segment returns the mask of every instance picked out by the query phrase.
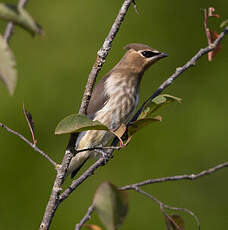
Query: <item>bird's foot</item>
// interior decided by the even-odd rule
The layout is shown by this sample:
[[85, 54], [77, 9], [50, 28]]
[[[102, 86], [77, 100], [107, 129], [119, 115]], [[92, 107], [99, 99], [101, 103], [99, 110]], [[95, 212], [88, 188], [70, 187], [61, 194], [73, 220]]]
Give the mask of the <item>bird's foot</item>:
[[99, 149], [101, 150], [96, 150], [99, 154], [100, 152], [100, 157], [104, 159], [104, 164], [102, 165], [105, 165], [111, 157], [112, 159], [113, 157], [113, 155], [111, 151], [106, 151]]

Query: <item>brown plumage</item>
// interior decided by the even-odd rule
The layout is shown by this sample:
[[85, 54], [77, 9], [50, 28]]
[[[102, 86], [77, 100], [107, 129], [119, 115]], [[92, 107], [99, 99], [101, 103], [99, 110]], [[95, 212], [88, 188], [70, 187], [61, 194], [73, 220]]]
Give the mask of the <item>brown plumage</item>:
[[[100, 80], [97, 85], [92, 94], [87, 111], [87, 114], [91, 119], [100, 121], [112, 130], [116, 130], [122, 123], [127, 124], [134, 114], [139, 98], [139, 88], [142, 76], [147, 68], [160, 59], [168, 55], [143, 44], [133, 43], [124, 47], [127, 51], [120, 61], [115, 65], [113, 69]], [[89, 148], [96, 146], [105, 146], [114, 137], [110, 132], [94, 130], [90, 130], [79, 134], [75, 147], [77, 149]], [[72, 160], [67, 173], [72, 173], [72, 178], [86, 161], [89, 158], [98, 154], [92, 151], [85, 151], [77, 154]]]

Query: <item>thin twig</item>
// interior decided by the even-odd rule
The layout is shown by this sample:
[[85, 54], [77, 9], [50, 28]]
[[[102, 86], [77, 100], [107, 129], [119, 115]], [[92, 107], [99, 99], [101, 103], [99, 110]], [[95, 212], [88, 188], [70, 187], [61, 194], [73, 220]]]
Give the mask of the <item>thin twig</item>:
[[166, 177], [158, 178], [154, 179], [150, 179], [137, 183], [129, 185], [124, 186], [119, 189], [122, 190], [127, 190], [134, 189], [134, 187], [139, 187], [151, 184], [165, 182], [169, 181], [186, 180], [194, 180], [200, 178], [200, 177], [212, 174], [221, 169], [228, 167], [228, 161], [227, 161], [214, 167], [200, 172], [201, 173], [195, 174], [189, 174]]
[[[136, 190], [136, 187], [139, 191], [140, 189], [139, 187], [151, 184], [165, 182], [169, 181], [186, 180], [194, 180], [204, 176], [212, 174], [221, 169], [228, 167], [228, 162], [224, 162], [224, 163], [219, 164], [214, 167], [200, 172], [201, 173], [195, 174], [181, 175], [152, 179], [147, 180], [133, 184], [120, 187], [119, 190]], [[178, 208], [169, 206], [164, 204], [163, 207], [166, 208], [174, 210], [178, 210], [183, 211], [188, 213], [194, 217], [197, 223], [198, 229], [200, 229], [200, 223], [198, 218], [194, 213], [187, 209], [183, 208]], [[73, 190], [72, 184], [71, 187], [66, 190], [62, 195], [65, 200], [70, 194]], [[158, 203], [158, 199], [157, 201], [156, 198], [153, 197], [153, 200]], [[86, 172], [80, 177], [85, 176]], [[81, 181], [80, 181], [81, 183], [83, 182]]]
[[165, 217], [169, 219], [175, 226], [178, 230], [180, 230], [180, 228], [167, 213], [164, 208], [164, 204], [156, 198], [148, 193], [147, 193], [141, 189], [137, 187], [134, 187], [135, 191], [136, 191], [144, 195], [155, 202], [156, 203], [158, 204], [161, 210]]
[[[151, 179], [140, 182], [133, 184], [120, 187], [119, 190], [136, 190], [136, 187], [139, 191], [140, 189], [139, 187], [151, 184], [165, 182], [169, 181], [186, 180], [194, 180], [204, 176], [212, 174], [221, 169], [228, 167], [228, 162], [224, 162], [214, 167], [200, 172], [201, 173], [195, 174], [181, 175]], [[94, 171], [104, 163], [105, 159], [101, 158], [86, 171], [76, 180], [72, 182], [71, 186], [66, 189], [62, 194], [60, 197], [60, 202], [61, 202], [67, 198], [73, 191], [76, 188], [86, 179], [91, 175], [92, 175]], [[160, 206], [163, 213], [165, 215], [164, 207], [165, 208], [179, 211], [183, 211], [188, 213], [194, 217], [197, 223], [198, 229], [199, 230], [200, 230], [200, 223], [198, 218], [194, 213], [189, 210], [185, 208], [181, 208], [173, 207], [163, 204], [162, 208], [161, 206]], [[153, 200], [158, 203], [160, 202], [160, 201], [153, 197]], [[87, 220], [83, 222], [84, 224]]]
[[215, 49], [228, 32], [228, 25], [220, 34], [217, 39], [206, 47], [201, 49], [184, 65], [182, 67], [176, 68], [176, 70], [166, 81], [162, 83], [158, 89], [144, 102], [140, 108], [136, 113], [130, 122], [131, 122], [135, 121], [146, 106], [149, 103], [157, 96], [161, 94], [161, 92], [165, 90], [166, 88], [172, 84], [174, 80], [178, 78], [181, 74], [191, 67], [194, 66], [195, 66], [197, 60], [202, 57], [202, 56]]
[[123, 148], [124, 146], [125, 148], [124, 144], [123, 146], [110, 146], [96, 147], [87, 148], [75, 150], [76, 153], [78, 153], [86, 151], [102, 150], [119, 150]]
[[93, 203], [88, 209], [87, 213], [85, 215], [77, 225], [76, 223], [75, 230], [80, 230], [81, 228], [84, 224], [86, 222], [91, 218], [91, 214], [92, 214], [95, 208], [95, 206]]
[[[7, 25], [6, 29], [4, 33], [4, 38], [7, 43], [8, 43], [13, 33], [14, 22], [13, 24], [13, 22], [9, 22]], [[19, 0], [18, 5], [18, 7], [24, 8], [28, 1], [29, 0]]]
[[[98, 73], [103, 65], [111, 47], [112, 42], [114, 39], [123, 21], [129, 7], [132, 1], [133, 0], [125, 0], [114, 22], [110, 31], [103, 44], [102, 48], [98, 51], [98, 55], [96, 60], [89, 75], [88, 80], [84, 94], [82, 100], [81, 106], [79, 112], [81, 114], [86, 114], [86, 112], [92, 92], [96, 79]], [[48, 230], [56, 210], [59, 204], [63, 197], [63, 195], [59, 197], [67, 170], [69, 166], [70, 162], [74, 155], [72, 149], [74, 149], [75, 142], [77, 138], [77, 135], [72, 134], [68, 143], [67, 149], [65, 153], [64, 158], [62, 162], [62, 166], [58, 171], [54, 184], [51, 195], [48, 202], [40, 227], [40, 230]], [[74, 189], [92, 174], [87, 170], [87, 174], [81, 176], [74, 185], [75, 185]], [[93, 172], [98, 167], [105, 163], [105, 158], [101, 158], [93, 165], [95, 169], [91, 171]], [[70, 191], [69, 194], [71, 193], [71, 189], [65, 191], [68, 195], [67, 191]]]
[[2, 123], [0, 123], [0, 127], [4, 128], [4, 129], [13, 134], [17, 136], [25, 142], [32, 148], [37, 152], [41, 154], [44, 157], [56, 168], [58, 165], [55, 161], [50, 158], [46, 153], [41, 150], [35, 145], [27, 139], [21, 134], [11, 129]]
[[83, 173], [80, 177], [73, 181], [71, 185], [60, 195], [59, 200], [60, 203], [67, 198], [68, 198], [69, 195], [83, 182], [90, 176], [93, 175], [94, 171], [101, 166], [104, 165], [105, 161], [106, 161], [105, 158], [102, 157], [98, 160]]
[[[168, 215], [165, 211], [164, 208], [177, 211], [183, 211], [189, 214], [193, 217], [194, 217], [195, 220], [197, 224], [198, 228], [198, 230], [200, 230], [200, 223], [199, 219], [193, 212], [188, 209], [184, 208], [173, 207], [165, 204], [153, 196], [139, 188], [140, 187], [135, 186], [134, 189], [135, 190], [140, 193], [146, 196], [151, 199], [158, 204], [160, 208], [165, 216], [169, 216]], [[178, 225], [177, 227], [179, 227]], [[174, 223], [175, 225], [175, 222]]]

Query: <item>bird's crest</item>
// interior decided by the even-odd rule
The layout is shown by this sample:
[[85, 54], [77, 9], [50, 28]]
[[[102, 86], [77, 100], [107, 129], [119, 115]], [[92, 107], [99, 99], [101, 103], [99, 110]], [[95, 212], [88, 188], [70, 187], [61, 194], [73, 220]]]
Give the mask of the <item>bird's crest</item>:
[[131, 43], [127, 45], [124, 47], [124, 49], [129, 50], [130, 49], [134, 49], [136, 51], [149, 49], [150, 50], [155, 50], [153, 49], [149, 46], [144, 44], [138, 43]]

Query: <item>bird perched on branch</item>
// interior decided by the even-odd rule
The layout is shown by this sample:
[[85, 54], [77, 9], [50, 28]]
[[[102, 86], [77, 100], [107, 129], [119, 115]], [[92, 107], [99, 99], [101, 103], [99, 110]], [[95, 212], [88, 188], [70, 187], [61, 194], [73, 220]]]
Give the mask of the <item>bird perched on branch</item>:
[[[104, 76], [98, 83], [91, 96], [87, 111], [87, 116], [93, 120], [97, 120], [104, 124], [111, 130], [117, 130], [121, 124], [127, 124], [133, 116], [139, 100], [139, 89], [141, 80], [144, 73], [149, 67], [159, 60], [168, 56], [168, 55], [143, 44], [132, 43], [124, 47], [127, 51], [125, 54], [109, 73]], [[88, 130], [90, 131], [81, 132], [78, 137], [75, 146], [76, 150], [81, 149], [104, 146], [115, 136], [111, 133], [106, 131], [96, 130]], [[78, 171], [90, 157], [98, 155], [95, 151], [84, 151], [76, 154], [72, 159], [67, 173], [74, 177]]]

